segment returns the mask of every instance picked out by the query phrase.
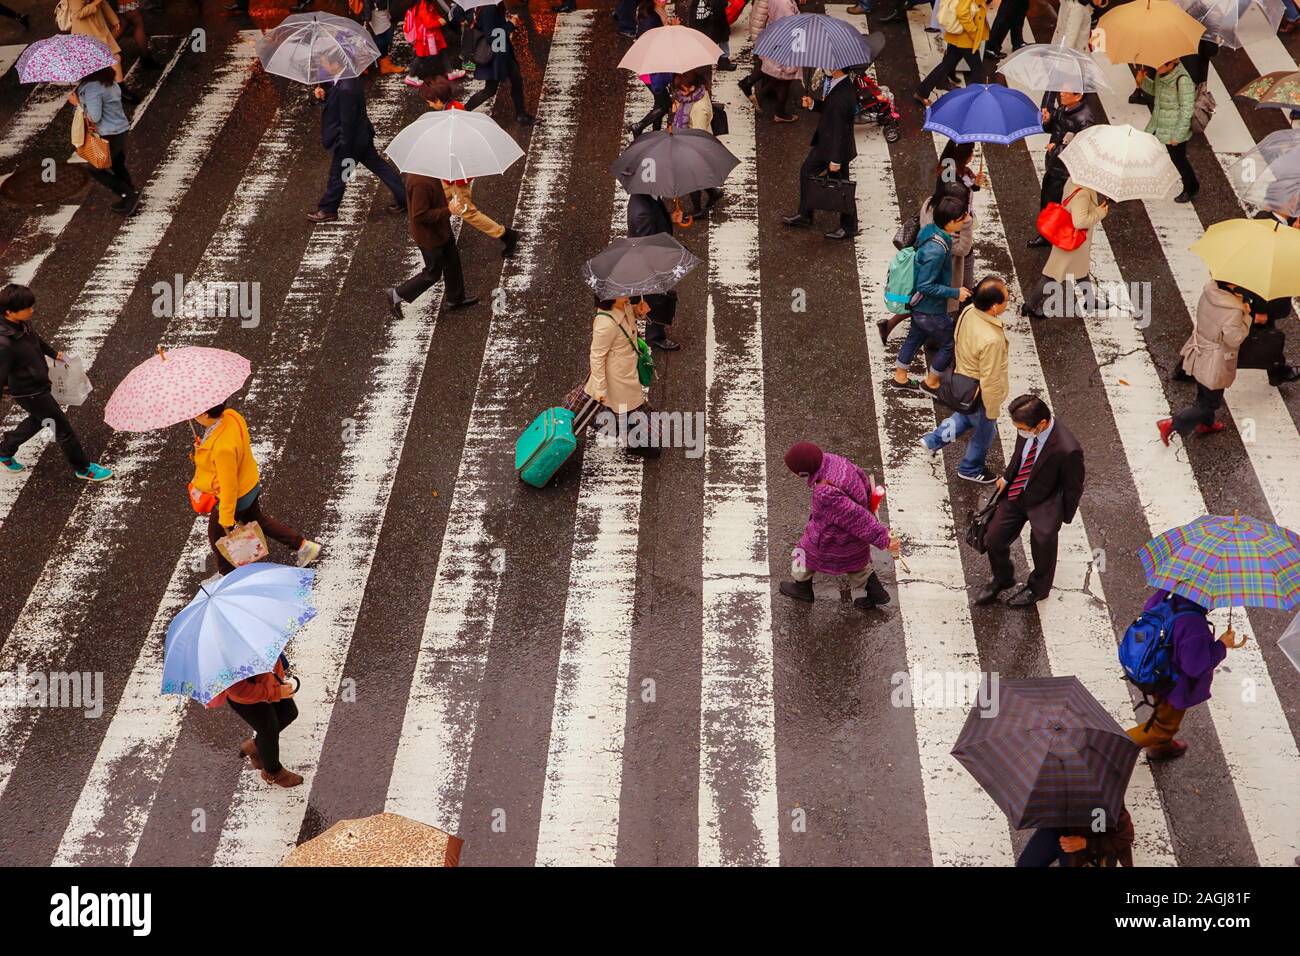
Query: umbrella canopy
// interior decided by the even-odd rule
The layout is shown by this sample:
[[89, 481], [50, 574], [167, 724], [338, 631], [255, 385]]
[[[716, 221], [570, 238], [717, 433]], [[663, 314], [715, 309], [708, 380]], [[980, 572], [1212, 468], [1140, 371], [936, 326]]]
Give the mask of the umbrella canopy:
[[1285, 10], [1282, 0], [1173, 0], [1176, 4], [1205, 27], [1204, 39], [1222, 46], [1240, 48], [1257, 41], [1275, 38]]
[[1110, 10], [1099, 19], [1093, 49], [1106, 55], [1112, 63], [1134, 63], [1154, 67], [1196, 52], [1205, 27], [1194, 18], [1168, 0], [1134, 0]]
[[1218, 281], [1228, 282], [1250, 291], [1267, 300], [1300, 295], [1300, 230], [1290, 228], [1274, 220], [1233, 219], [1213, 224], [1190, 248], [1208, 265], [1212, 277]]
[[666, 292], [677, 285], [680, 280], [700, 263], [699, 259], [669, 235], [659, 234], [645, 237], [619, 238], [605, 250], [583, 265], [582, 274], [584, 281], [601, 300]]
[[1269, 134], [1228, 169], [1228, 173], [1243, 199], [1286, 216], [1300, 216], [1300, 130], [1284, 129]]
[[610, 167], [610, 171], [629, 194], [645, 194], [662, 197], [686, 196], [692, 192], [721, 186], [739, 161], [717, 138], [705, 130], [683, 129], [675, 131], [671, 129], [647, 133], [635, 139]]
[[722, 55], [721, 48], [701, 32], [682, 25], [668, 25], [647, 30], [635, 41], [617, 65], [636, 74], [669, 73], [683, 73], [699, 67], [714, 65]]
[[1237, 95], [1258, 101], [1256, 108], [1265, 108], [1270, 107], [1290, 110], [1300, 108], [1300, 71], [1275, 71], [1258, 78], [1247, 84]]
[[1183, 595], [1207, 608], [1244, 606], [1292, 608], [1300, 601], [1300, 536], [1288, 529], [1247, 516], [1210, 516], [1199, 518], [1186, 525], [1166, 531], [1142, 546], [1139, 553], [1148, 584]]
[[322, 833], [294, 848], [280, 865], [287, 867], [375, 867], [379, 866], [408, 867], [422, 866], [457, 867], [463, 840], [439, 829], [397, 814], [382, 813], [360, 819], [339, 821]]
[[1279, 646], [1295, 668], [1300, 672], [1300, 614], [1292, 621], [1282, 636], [1279, 640]]
[[1007, 79], [1027, 88], [1046, 91], [1084, 93], [1111, 90], [1110, 86], [1101, 69], [1090, 55], [1061, 44], [1026, 44], [1011, 53], [998, 69]]
[[754, 55], [786, 67], [802, 67], [829, 70], [846, 70], [852, 67], [869, 65], [884, 46], [884, 37], [878, 34], [864, 35], [852, 24], [834, 17], [812, 13], [801, 13], [771, 22], [761, 31], [755, 43]]
[[1078, 132], [1062, 151], [1060, 157], [1075, 184], [1091, 188], [1115, 201], [1167, 198], [1182, 181], [1164, 145], [1154, 136], [1128, 125], [1095, 125]]
[[184, 422], [224, 401], [244, 384], [252, 370], [249, 361], [236, 353], [220, 349], [201, 347], [186, 347], [167, 352], [163, 350], [132, 370], [118, 386], [106, 404], [104, 416], [106, 422], [117, 431], [148, 431]]
[[256, 50], [266, 72], [311, 85], [360, 76], [367, 67], [381, 56], [374, 40], [362, 26], [353, 20], [323, 12], [290, 14], [279, 24], [265, 33], [256, 43]]
[[458, 180], [503, 173], [508, 167], [524, 155], [523, 149], [488, 114], [455, 109], [426, 112], [399, 132], [385, 151], [403, 173], [414, 173], [447, 180]]
[[1253, 79], [1233, 95], [1249, 100], [1260, 101], [1266, 98], [1269, 91], [1283, 80], [1290, 78], [1300, 79], [1300, 72], [1289, 70], [1282, 70], [1267, 73]]
[[112, 50], [103, 42], [93, 37], [81, 34], [58, 34], [29, 44], [15, 63], [20, 83], [75, 84], [88, 75], [113, 65], [116, 61]]
[[200, 585], [200, 592], [172, 621], [165, 636], [162, 693], [188, 696], [205, 705], [222, 692], [241, 680], [271, 671], [290, 638], [316, 614], [311, 595], [314, 570], [267, 563], [252, 563], [232, 570], [213, 585]]
[[1092, 826], [1100, 809], [1107, 824], [1118, 822], [1129, 780], [1140, 749], [1075, 676], [998, 681], [997, 711], [974, 708], [951, 752], [1002, 809], [1015, 829]]
[[974, 84], [946, 94], [926, 109], [924, 129], [941, 133], [958, 143], [987, 142], [1005, 145], [1043, 131], [1040, 107], [1024, 93], [998, 84]]

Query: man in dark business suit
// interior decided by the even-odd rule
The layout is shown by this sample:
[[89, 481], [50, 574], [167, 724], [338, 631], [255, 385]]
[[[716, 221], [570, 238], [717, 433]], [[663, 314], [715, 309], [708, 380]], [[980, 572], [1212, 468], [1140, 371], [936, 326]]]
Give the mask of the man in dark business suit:
[[[646, 237], [658, 234], [672, 235], [674, 223], [680, 224], [682, 220], [680, 210], [669, 211], [664, 201], [658, 197], [642, 194], [631, 194], [629, 198], [627, 209], [627, 233], [629, 237]], [[646, 318], [646, 341], [654, 348], [664, 351], [677, 351], [681, 346], [667, 336], [667, 326], [672, 323], [675, 314], [677, 295], [674, 289], [666, 293], [647, 295], [643, 297], [651, 309]]]
[[1015, 585], [1015, 574], [1010, 550], [1027, 521], [1030, 525], [1033, 569], [1026, 584], [1006, 601], [1008, 607], [1027, 608], [1047, 596], [1052, 586], [1057, 558], [1058, 533], [1062, 523], [1072, 523], [1080, 501], [1085, 478], [1084, 454], [1081, 445], [1063, 424], [1054, 419], [1048, 405], [1035, 395], [1023, 394], [1007, 406], [1019, 436], [1004, 475], [998, 479], [997, 490], [1002, 496], [987, 528], [984, 540], [994, 579], [976, 595], [975, 605], [994, 604], [1001, 592]]
[[377, 151], [374, 144], [374, 129], [366, 110], [363, 82], [354, 77], [333, 81], [327, 89], [318, 85], [314, 91], [316, 98], [325, 102], [322, 117], [322, 145], [332, 153], [328, 182], [317, 211], [307, 214], [310, 221], [317, 223], [333, 221], [343, 197], [345, 186], [360, 164], [369, 169], [392, 191], [395, 200], [385, 208], [390, 212], [398, 213], [406, 210], [406, 196], [400, 175]]
[[[785, 225], [802, 227], [812, 225], [813, 213], [805, 185], [806, 178], [824, 173], [835, 179], [849, 180], [849, 163], [856, 157], [854, 125], [857, 95], [855, 85], [843, 70], [833, 71], [824, 83], [829, 85], [820, 101], [816, 103], [806, 95], [802, 100], [804, 107], [819, 112], [818, 125], [811, 142], [811, 148], [800, 170], [800, 208], [798, 214], [783, 218]], [[848, 239], [858, 234], [856, 210], [841, 214], [840, 228], [824, 235], [830, 239]]]

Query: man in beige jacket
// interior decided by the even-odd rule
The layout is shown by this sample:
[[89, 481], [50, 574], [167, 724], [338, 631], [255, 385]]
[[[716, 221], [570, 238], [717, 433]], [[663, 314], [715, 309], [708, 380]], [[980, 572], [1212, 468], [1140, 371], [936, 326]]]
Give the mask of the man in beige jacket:
[[966, 308], [958, 317], [955, 333], [955, 373], [977, 379], [980, 384], [980, 402], [968, 413], [954, 412], [935, 429], [921, 438], [921, 444], [932, 455], [937, 455], [943, 447], [970, 429], [974, 430], [958, 470], [960, 478], [982, 484], [994, 483], [997, 477], [985, 466], [986, 456], [997, 434], [996, 423], [1001, 407], [1009, 393], [1008, 353], [1009, 343], [1000, 317], [1008, 305], [1008, 291], [1004, 279], [988, 276], [977, 285]]

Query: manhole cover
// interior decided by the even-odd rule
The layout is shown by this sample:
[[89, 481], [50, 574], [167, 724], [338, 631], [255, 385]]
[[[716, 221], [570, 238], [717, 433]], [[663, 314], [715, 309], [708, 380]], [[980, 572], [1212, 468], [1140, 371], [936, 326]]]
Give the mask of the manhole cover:
[[84, 164], [58, 163], [49, 166], [43, 162], [35, 162], [19, 168], [0, 185], [0, 196], [16, 204], [30, 206], [65, 202], [83, 191], [90, 179]]

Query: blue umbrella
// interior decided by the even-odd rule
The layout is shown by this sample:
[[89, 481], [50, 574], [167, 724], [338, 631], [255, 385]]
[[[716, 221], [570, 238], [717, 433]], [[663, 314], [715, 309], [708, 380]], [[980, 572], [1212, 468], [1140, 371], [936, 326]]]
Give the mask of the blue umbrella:
[[870, 38], [845, 21], [821, 14], [798, 14], [782, 18], [764, 28], [756, 41], [754, 55], [786, 67], [821, 68], [827, 70], [842, 70], [870, 64], [879, 53], [884, 43], [883, 36], [873, 33]]
[[941, 133], [958, 143], [985, 142], [1007, 145], [1030, 135], [1043, 132], [1040, 108], [1025, 93], [996, 84], [975, 84], [962, 89], [947, 93], [927, 109], [924, 129]]
[[253, 563], [237, 568], [212, 585], [201, 585], [199, 594], [172, 620], [165, 638], [162, 693], [189, 696], [205, 705], [236, 682], [270, 671], [292, 635], [316, 615], [310, 591], [314, 570], [267, 563]]

